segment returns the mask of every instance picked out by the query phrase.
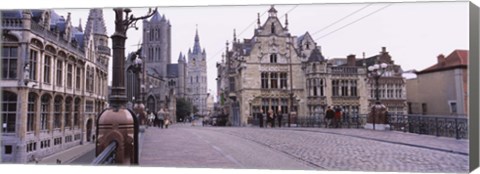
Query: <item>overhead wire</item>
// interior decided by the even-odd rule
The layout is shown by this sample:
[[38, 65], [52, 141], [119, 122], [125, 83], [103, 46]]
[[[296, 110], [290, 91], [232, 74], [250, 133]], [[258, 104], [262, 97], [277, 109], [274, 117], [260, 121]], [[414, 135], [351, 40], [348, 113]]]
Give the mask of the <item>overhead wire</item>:
[[341, 27], [336, 29], [336, 30], [330, 32], [315, 39], [314, 40], [316, 41], [327, 36], [336, 32], [351, 25], [364, 19], [374, 14], [379, 12], [384, 9], [394, 4], [395, 3], [391, 3], [387, 5], [372, 12], [360, 18], [345, 25], [341, 26]]

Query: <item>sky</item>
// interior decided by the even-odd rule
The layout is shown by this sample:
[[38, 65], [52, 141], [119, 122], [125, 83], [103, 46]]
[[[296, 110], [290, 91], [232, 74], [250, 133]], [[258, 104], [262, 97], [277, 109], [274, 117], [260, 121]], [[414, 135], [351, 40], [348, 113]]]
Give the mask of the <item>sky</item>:
[[[327, 58], [344, 58], [350, 54], [354, 54], [360, 59], [365, 52], [366, 57], [376, 55], [381, 51], [381, 47], [386, 47], [396, 64], [400, 64], [403, 70], [422, 70], [436, 63], [438, 54], [448, 55], [456, 49], [463, 49], [468, 50], [469, 37], [468, 22], [468, 2], [438, 2], [368, 3], [324, 3], [320, 3], [310, 4], [294, 4], [287, 2], [276, 6], [280, 20], [284, 24], [284, 14], [288, 13], [289, 30], [292, 35], [299, 36], [308, 31], [322, 49], [323, 55]], [[216, 95], [216, 63], [220, 61], [222, 53], [225, 52], [225, 43], [233, 41], [233, 32], [235, 28], [238, 39], [251, 38], [256, 27], [257, 13], [261, 14], [261, 22], [266, 21], [271, 2], [264, 5], [193, 6], [179, 5], [183, 7], [170, 7], [164, 4], [159, 4], [158, 10], [161, 15], [165, 15], [172, 25], [172, 62], [176, 63], [180, 52], [185, 53], [193, 46], [196, 27], [197, 25], [201, 47], [206, 50], [207, 58], [208, 89]], [[74, 25], [78, 25], [81, 18], [83, 28], [87, 25], [88, 9], [75, 6], [68, 8], [54, 9], [58, 14], [66, 16], [68, 12], [72, 13], [71, 17]], [[142, 23], [140, 20], [137, 24], [139, 30], [129, 29], [127, 34], [126, 53], [136, 50], [141, 40]], [[103, 12], [107, 28], [108, 36], [114, 33], [114, 13], [112, 8], [104, 8]], [[132, 8], [132, 13], [137, 17], [147, 14], [148, 7], [152, 7], [156, 4], [135, 5], [138, 8]], [[109, 5], [100, 6], [97, 4], [86, 7], [112, 7]], [[111, 73], [109, 73], [109, 85], [111, 81]]]

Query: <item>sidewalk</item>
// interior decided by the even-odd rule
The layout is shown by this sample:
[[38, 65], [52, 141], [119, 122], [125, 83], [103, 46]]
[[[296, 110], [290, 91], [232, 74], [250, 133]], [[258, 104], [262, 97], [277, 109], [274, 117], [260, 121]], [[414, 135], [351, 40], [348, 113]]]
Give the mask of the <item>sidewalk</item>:
[[468, 155], [469, 151], [469, 141], [464, 139], [457, 140], [457, 139], [449, 137], [439, 137], [428, 135], [423, 135], [411, 133], [407, 133], [396, 131], [379, 131], [364, 129], [344, 129], [322, 128], [282, 128], [284, 129], [288, 129], [304, 131], [309, 131], [323, 133], [334, 134], [354, 137], [359, 138], [375, 140], [375, 141], [391, 143], [419, 147], [433, 149], [454, 153], [456, 153], [464, 155]]
[[88, 152], [95, 149], [95, 144], [93, 143], [84, 143], [86, 144], [76, 146], [69, 149], [67, 149], [61, 152], [59, 152], [43, 158], [39, 160], [38, 164], [57, 164], [57, 159], [61, 161], [61, 164], [68, 164], [72, 161], [78, 158]]

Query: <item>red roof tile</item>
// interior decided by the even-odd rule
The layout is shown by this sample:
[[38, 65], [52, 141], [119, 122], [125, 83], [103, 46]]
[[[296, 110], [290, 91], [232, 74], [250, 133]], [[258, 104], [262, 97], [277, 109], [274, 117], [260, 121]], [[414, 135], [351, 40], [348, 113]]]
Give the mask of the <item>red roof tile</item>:
[[438, 62], [434, 65], [430, 66], [430, 67], [423, 70], [418, 73], [422, 73], [429, 72], [452, 67], [463, 65], [467, 66], [468, 64], [468, 50], [454, 50], [451, 54], [446, 57], [443, 61], [439, 62]]

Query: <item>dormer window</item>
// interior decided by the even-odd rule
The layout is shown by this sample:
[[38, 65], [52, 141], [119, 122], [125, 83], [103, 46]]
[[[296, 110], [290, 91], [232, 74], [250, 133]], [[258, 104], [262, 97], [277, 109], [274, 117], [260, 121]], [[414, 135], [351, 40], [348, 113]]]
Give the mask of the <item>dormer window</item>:
[[311, 48], [310, 47], [309, 48], [310, 44], [308, 41], [306, 44], [306, 48], [307, 50]]
[[275, 54], [271, 54], [270, 57], [270, 63], [277, 63], [277, 55]]

